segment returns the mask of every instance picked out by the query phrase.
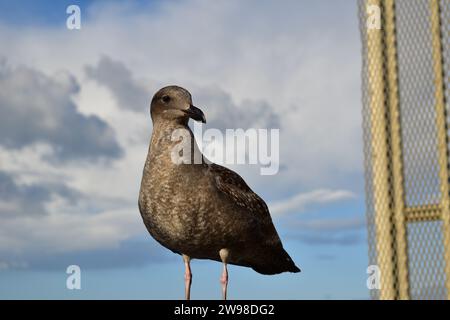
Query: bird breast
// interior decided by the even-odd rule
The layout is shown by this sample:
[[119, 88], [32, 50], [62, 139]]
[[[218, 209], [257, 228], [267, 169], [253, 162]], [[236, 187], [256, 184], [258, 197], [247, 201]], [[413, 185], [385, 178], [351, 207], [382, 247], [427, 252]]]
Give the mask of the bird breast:
[[[214, 203], [207, 201], [203, 195], [212, 193], [210, 192], [204, 192], [211, 187], [213, 187], [199, 181], [203, 180], [200, 171], [192, 170], [192, 165], [178, 165], [163, 168], [153, 167], [148, 174], [147, 179], [147, 183], [141, 190], [142, 197], [141, 202], [145, 208], [143, 215], [144, 221], [149, 231], [155, 239], [169, 247], [179, 247], [180, 243], [192, 246], [200, 246], [204, 240], [203, 234], [208, 228], [207, 222], [209, 217], [206, 217], [216, 210], [211, 207]], [[197, 188], [200, 184], [201, 188]]]

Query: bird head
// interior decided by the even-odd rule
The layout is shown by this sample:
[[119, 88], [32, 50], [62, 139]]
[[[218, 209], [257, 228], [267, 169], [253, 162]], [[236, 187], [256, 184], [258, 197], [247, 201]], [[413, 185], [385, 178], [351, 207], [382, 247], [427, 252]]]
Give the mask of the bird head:
[[168, 86], [161, 89], [153, 96], [150, 109], [153, 122], [158, 119], [162, 119], [172, 121], [180, 120], [183, 122], [187, 123], [189, 118], [206, 123], [205, 115], [201, 110], [193, 105], [191, 94], [184, 88], [177, 86]]

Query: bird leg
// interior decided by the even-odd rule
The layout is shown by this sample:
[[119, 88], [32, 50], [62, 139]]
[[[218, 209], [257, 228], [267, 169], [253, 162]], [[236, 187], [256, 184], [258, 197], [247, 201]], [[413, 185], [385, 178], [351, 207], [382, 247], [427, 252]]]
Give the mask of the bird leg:
[[222, 275], [220, 279], [221, 284], [222, 288], [222, 296], [223, 300], [226, 300], [227, 299], [227, 295], [228, 275], [227, 266], [228, 250], [226, 249], [221, 249], [219, 252], [220, 257], [223, 263], [223, 270]]
[[228, 279], [227, 264], [225, 263], [223, 263], [223, 272], [220, 280], [222, 287], [222, 296], [223, 300], [226, 300], [227, 298], [227, 289]]
[[186, 300], [190, 300], [190, 291], [192, 280], [192, 275], [190, 267], [190, 257], [186, 255], [182, 255], [184, 261], [185, 267], [185, 298]]

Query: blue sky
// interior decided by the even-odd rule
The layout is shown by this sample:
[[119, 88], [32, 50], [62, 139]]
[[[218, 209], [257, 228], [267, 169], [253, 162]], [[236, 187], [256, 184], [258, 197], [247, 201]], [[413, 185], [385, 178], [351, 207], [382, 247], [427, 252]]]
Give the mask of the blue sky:
[[[85, 9], [91, 6], [104, 5], [110, 2], [121, 3], [117, 0], [112, 1], [104, 0], [76, 0], [46, 1], [23, 0], [18, 2], [14, 2], [2, 0], [0, 2], [1, 18], [3, 23], [19, 26], [23, 26], [27, 25], [32, 26], [62, 26], [66, 24], [67, 15], [61, 15], [61, 12], [65, 13], [68, 6], [73, 5], [77, 5], [81, 8]], [[134, 8], [138, 8], [146, 10], [156, 10], [158, 6], [158, 1], [132, 0], [129, 4]], [[89, 12], [84, 12], [83, 18], [89, 18]]]
[[[369, 295], [366, 285], [367, 253], [363, 183], [360, 81], [360, 47], [356, 3], [352, 1], [285, 1], [281, 7], [274, 1], [179, 1], [159, 2], [81, 1], [0, 1], [0, 42], [9, 44], [0, 48], [0, 298], [62, 299], [178, 299], [183, 297], [183, 265], [180, 258], [157, 244], [146, 232], [137, 209], [137, 195], [151, 129], [148, 107], [151, 96], [160, 87], [174, 83], [190, 89], [196, 105], [201, 106], [208, 119], [207, 128], [280, 128], [280, 172], [273, 176], [261, 176], [257, 165], [232, 166], [268, 204], [285, 247], [303, 273], [262, 276], [249, 269], [230, 266], [229, 298], [237, 299], [366, 299]], [[193, 260], [193, 298], [220, 299], [220, 265], [215, 262]], [[82, 290], [67, 290], [65, 269], [70, 264], [80, 265], [82, 273]], [[71, 3], [81, 7], [82, 30], [67, 30], [65, 9]]]

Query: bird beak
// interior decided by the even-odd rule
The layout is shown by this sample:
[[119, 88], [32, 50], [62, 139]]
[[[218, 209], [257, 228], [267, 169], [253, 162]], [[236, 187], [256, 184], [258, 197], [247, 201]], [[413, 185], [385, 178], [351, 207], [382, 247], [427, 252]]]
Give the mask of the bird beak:
[[206, 123], [206, 119], [204, 114], [200, 109], [196, 107], [191, 104], [189, 108], [189, 109], [183, 111], [188, 115], [188, 116], [194, 120], [199, 121], [203, 122], [201, 123]]

